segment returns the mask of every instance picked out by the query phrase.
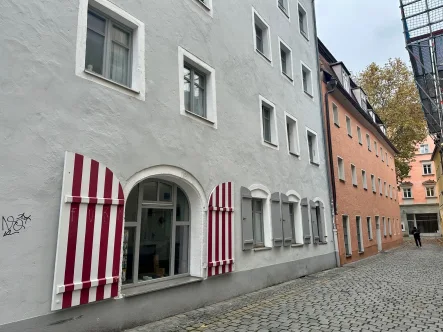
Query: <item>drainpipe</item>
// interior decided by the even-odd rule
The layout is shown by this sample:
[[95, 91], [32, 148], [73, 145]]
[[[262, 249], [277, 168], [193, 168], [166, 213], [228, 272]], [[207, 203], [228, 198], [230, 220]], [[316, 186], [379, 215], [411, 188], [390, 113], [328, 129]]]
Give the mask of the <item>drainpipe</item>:
[[[315, 9], [315, 0], [312, 0], [313, 15], [314, 31], [316, 52], [318, 73], [318, 83], [321, 111], [326, 104], [326, 128], [327, 136], [323, 135], [324, 145], [328, 147], [328, 154], [325, 150], [325, 156], [329, 163], [330, 172], [327, 172], [329, 194], [332, 198], [332, 202], [330, 202], [331, 208], [331, 214], [333, 229], [334, 253], [335, 251], [336, 266], [340, 268], [340, 261], [337, 230], [335, 219], [337, 213], [336, 200], [336, 192], [334, 171], [333, 165], [332, 152], [330, 128], [329, 108], [328, 95], [334, 91], [336, 86], [336, 82], [334, 78], [328, 86], [328, 91], [325, 95], [325, 103], [323, 103], [322, 88], [322, 80], [320, 67], [319, 52], [317, 38], [316, 12]], [[322, 125], [323, 133], [325, 133], [325, 126], [323, 112], [321, 112]]]

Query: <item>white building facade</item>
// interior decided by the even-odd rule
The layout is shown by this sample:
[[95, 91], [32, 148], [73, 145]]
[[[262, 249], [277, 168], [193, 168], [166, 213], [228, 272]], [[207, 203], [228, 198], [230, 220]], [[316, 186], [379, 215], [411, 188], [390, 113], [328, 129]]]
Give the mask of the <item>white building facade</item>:
[[182, 0], [178, 1], [78, 0], [69, 1], [5, 0], [0, 5], [0, 24], [4, 49], [0, 56], [4, 69], [0, 78], [0, 152], [0, 182], [2, 226], [1, 248], [0, 331], [118, 331], [333, 267], [337, 265], [323, 131], [314, 5], [312, 0]]

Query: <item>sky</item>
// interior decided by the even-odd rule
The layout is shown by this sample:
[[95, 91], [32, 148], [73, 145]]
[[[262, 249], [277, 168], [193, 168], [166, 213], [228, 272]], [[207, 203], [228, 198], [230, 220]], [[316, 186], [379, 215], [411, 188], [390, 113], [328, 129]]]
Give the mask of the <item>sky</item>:
[[316, 0], [316, 9], [318, 36], [339, 62], [343, 61], [348, 69], [354, 74], [363, 70], [372, 62], [383, 65], [391, 58], [401, 57], [408, 65], [410, 64], [405, 44], [398, 0]]

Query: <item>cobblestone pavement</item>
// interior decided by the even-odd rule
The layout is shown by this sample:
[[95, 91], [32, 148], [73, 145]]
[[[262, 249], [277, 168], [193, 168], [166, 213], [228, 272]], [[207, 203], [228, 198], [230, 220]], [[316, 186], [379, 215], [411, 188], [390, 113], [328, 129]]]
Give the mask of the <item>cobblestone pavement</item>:
[[219, 331], [234, 331], [238, 332], [255, 331], [265, 332], [310, 331], [443, 331], [443, 244], [437, 240], [424, 240], [423, 249], [418, 249], [411, 241], [407, 241], [402, 247], [347, 266], [319, 273], [190, 312], [127, 331], [131, 332], [202, 331], [208, 332]]

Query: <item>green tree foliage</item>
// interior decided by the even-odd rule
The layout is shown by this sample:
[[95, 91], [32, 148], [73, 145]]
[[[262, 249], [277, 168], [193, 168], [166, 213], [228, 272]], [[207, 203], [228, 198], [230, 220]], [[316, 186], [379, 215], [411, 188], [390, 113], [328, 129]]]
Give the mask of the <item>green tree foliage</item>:
[[416, 145], [424, 140], [428, 133], [418, 93], [412, 73], [404, 62], [400, 58], [391, 59], [383, 66], [372, 63], [362, 72], [358, 74], [357, 79], [359, 84], [367, 94], [370, 103], [387, 128], [387, 135], [390, 140], [399, 151], [399, 154], [395, 158], [397, 181], [400, 182], [409, 175], [410, 168], [409, 164], [414, 158]]

